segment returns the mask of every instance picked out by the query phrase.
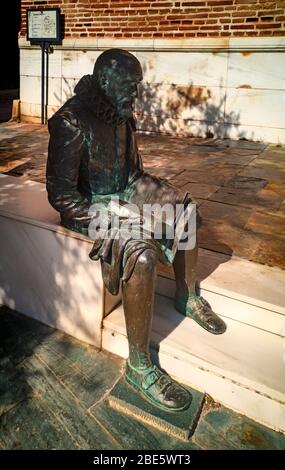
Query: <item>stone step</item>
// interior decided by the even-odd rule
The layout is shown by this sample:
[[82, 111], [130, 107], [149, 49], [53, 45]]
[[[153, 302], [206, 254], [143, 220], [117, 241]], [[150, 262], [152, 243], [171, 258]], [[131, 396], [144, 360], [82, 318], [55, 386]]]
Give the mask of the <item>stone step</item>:
[[[210, 303], [213, 309], [226, 319], [230, 319], [285, 337], [285, 271], [275, 267], [266, 266], [233, 256], [233, 257], [203, 249], [199, 249], [198, 273], [198, 283], [201, 293]], [[175, 288], [174, 276], [170, 269], [162, 267], [159, 272], [156, 289], [158, 293], [170, 298], [174, 298]]]

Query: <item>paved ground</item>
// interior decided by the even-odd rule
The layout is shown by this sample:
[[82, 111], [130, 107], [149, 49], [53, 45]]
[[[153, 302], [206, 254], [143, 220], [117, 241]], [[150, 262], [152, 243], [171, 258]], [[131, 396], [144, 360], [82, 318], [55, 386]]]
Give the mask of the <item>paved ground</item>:
[[133, 419], [110, 408], [106, 401], [111, 390], [123, 372], [123, 361], [115, 356], [99, 351], [60, 332], [12, 311], [5, 307], [0, 307], [0, 449], [91, 449], [95, 450], [114, 449], [184, 449], [285, 449], [285, 436], [262, 426], [217, 404], [207, 397], [195, 431], [188, 443], [170, 437], [166, 434]]
[[[244, 141], [184, 138], [172, 138], [167, 136], [139, 135], [139, 145], [145, 167], [152, 174], [168, 178], [176, 185], [188, 190], [199, 204], [203, 222], [199, 234], [199, 245], [204, 248], [222, 253], [233, 254], [260, 263], [285, 269], [285, 146], [267, 145]], [[45, 126], [28, 124], [7, 123], [0, 125], [0, 171], [9, 174], [38, 181], [45, 182], [45, 169], [47, 153], [48, 134]]]

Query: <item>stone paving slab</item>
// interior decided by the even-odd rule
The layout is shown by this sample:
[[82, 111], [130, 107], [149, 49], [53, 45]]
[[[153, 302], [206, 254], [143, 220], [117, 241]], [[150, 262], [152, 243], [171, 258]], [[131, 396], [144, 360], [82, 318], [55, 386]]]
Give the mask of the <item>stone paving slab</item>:
[[205, 410], [194, 435], [194, 442], [202, 448], [209, 450], [285, 450], [285, 436], [266, 428], [259, 424], [252, 421], [246, 417], [242, 416], [222, 407], [216, 409], [207, 411]]
[[270, 210], [278, 210], [282, 203], [284, 198], [273, 191], [267, 190], [265, 187], [257, 191], [255, 190], [245, 190], [241, 191], [240, 189], [224, 187], [209, 196], [209, 199], [216, 202], [226, 203], [228, 205], [232, 207], [240, 206], [246, 208], [257, 208], [265, 210], [268, 208]]
[[[236, 141], [225, 139], [176, 138], [168, 136], [138, 134], [139, 147], [146, 170], [159, 177], [166, 178], [176, 186], [188, 190], [194, 200], [201, 208], [205, 220], [201, 227], [198, 239], [201, 247], [226, 254], [233, 254], [260, 263], [285, 269], [285, 243], [282, 235], [285, 217], [285, 146], [271, 145], [243, 140]], [[30, 179], [44, 183], [48, 141], [47, 127], [35, 124], [17, 123], [0, 124], [0, 171], [17, 177]], [[233, 216], [224, 217], [225, 205]], [[256, 216], [262, 211], [265, 217]]]

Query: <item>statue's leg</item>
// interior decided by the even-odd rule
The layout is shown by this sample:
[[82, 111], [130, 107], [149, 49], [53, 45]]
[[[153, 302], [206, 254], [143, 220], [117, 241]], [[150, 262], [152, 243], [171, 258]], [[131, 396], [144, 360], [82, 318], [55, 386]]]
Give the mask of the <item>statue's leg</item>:
[[195, 246], [192, 250], [178, 250], [175, 257], [173, 264], [176, 282], [176, 293], [175, 298], [180, 300], [180, 301], [188, 299], [189, 295], [196, 295], [196, 271], [198, 256], [198, 247], [197, 242]]
[[138, 258], [134, 271], [131, 277], [127, 282], [123, 282], [123, 302], [129, 345], [129, 361], [132, 366], [136, 367], [140, 367], [148, 364], [149, 358], [149, 341], [152, 321], [156, 273], [156, 256], [154, 252], [150, 250], [145, 250]]
[[157, 257], [154, 251], [147, 249], [138, 258], [135, 268], [131, 277], [127, 282], [123, 282], [122, 290], [123, 296], [123, 302], [129, 346], [129, 356], [126, 367], [126, 378], [128, 382], [141, 392], [151, 401], [156, 405], [166, 410], [177, 411], [187, 409], [191, 402], [191, 396], [188, 391], [152, 364], [149, 352], [150, 333], [151, 329], [153, 312], [156, 271]]
[[175, 306], [178, 311], [195, 320], [197, 323], [208, 331], [214, 334], [220, 334], [224, 333], [226, 329], [226, 325], [222, 319], [217, 314], [213, 312], [208, 302], [203, 297], [196, 295], [196, 270], [198, 254], [198, 245], [196, 244], [195, 248], [191, 250], [181, 250], [177, 251], [173, 264], [176, 281]]

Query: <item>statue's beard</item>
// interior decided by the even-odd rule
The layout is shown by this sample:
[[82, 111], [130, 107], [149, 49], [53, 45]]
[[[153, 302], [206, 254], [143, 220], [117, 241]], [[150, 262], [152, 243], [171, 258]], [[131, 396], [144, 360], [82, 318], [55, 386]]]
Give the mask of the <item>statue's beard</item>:
[[130, 118], [132, 116], [134, 109], [134, 100], [129, 98], [124, 98], [118, 100], [114, 102], [114, 107], [116, 111], [116, 113], [119, 118], [126, 119]]
[[94, 110], [98, 117], [107, 123], [110, 124], [120, 125], [124, 123], [132, 116], [133, 112], [133, 106], [132, 102], [114, 101], [110, 102], [102, 97], [100, 97], [104, 99], [96, 99], [96, 105]]

